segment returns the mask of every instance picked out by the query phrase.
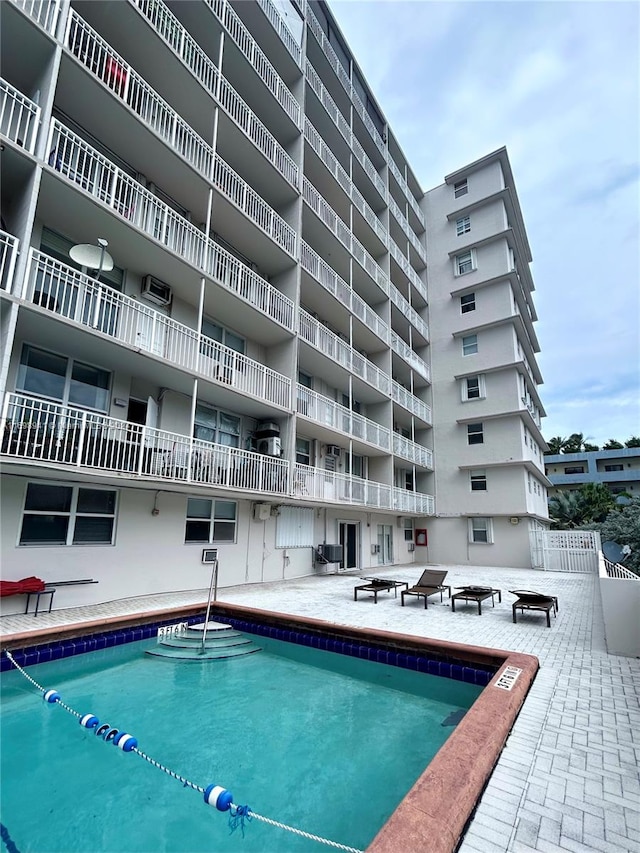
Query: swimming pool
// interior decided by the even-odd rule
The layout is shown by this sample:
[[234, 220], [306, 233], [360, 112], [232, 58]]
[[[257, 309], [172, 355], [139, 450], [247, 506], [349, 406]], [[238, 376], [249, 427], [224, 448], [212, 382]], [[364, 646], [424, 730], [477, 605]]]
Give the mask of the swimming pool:
[[[398, 830], [414, 832], [429, 828], [430, 849], [436, 849], [431, 810], [424, 799], [425, 766], [452, 728], [441, 723], [480, 692], [479, 680], [486, 684], [507, 657], [501, 652], [460, 647], [390, 634], [381, 634], [224, 606], [224, 621], [256, 619], [265, 652], [240, 661], [198, 665], [146, 660], [129, 645], [122, 661], [113, 659], [113, 649], [100, 653], [118, 684], [107, 687], [105, 675], [93, 673], [92, 656], [81, 656], [69, 672], [70, 661], [56, 662], [45, 679], [39, 666], [30, 670], [45, 687], [55, 687], [76, 710], [92, 712], [135, 735], [146, 753], [201, 784], [217, 783], [233, 790], [235, 800], [271, 817], [353, 846], [367, 846], [387, 817], [392, 816], [370, 849], [414, 849], [399, 845]], [[243, 841], [238, 832], [230, 837], [225, 818], [207, 808], [198, 796], [129, 755], [123, 755], [81, 729], [59, 708], [45, 706], [34, 689], [20, 685], [11, 726], [21, 744], [18, 776], [3, 805], [4, 819], [19, 850], [12, 818], [35, 766], [43, 768], [44, 777], [37, 778], [30, 805], [30, 837], [35, 832], [32, 816], [42, 802], [43, 825], [54, 838], [29, 839], [28, 850], [235, 850], [291, 851], [319, 849], [318, 844], [252, 822]], [[429, 678], [417, 675], [418, 669], [454, 673], [461, 680], [449, 681], [433, 712], [424, 712], [423, 686]], [[497, 717], [492, 700], [491, 754], [507, 716], [523, 699], [524, 678], [515, 692], [500, 691], [503, 710]], [[468, 737], [479, 735], [470, 722], [486, 694], [485, 690], [450, 742], [461, 732], [466, 768], [473, 767], [480, 743], [469, 749]], [[286, 687], [280, 677], [301, 654], [310, 655], [304, 686]], [[456, 815], [440, 838], [456, 835], [455, 820], [464, 822], [465, 782], [458, 770], [459, 789], [454, 797]], [[87, 825], [100, 826], [101, 838], [73, 847]], [[269, 664], [270, 678], [262, 679], [253, 670], [261, 659]], [[357, 687], [350, 699], [345, 696], [345, 677]], [[421, 777], [395, 814], [391, 813], [417, 778]], [[143, 832], [148, 823], [154, 835], [149, 848]], [[45, 793], [44, 780], [53, 779], [53, 793]], [[427, 747], [425, 733], [434, 731], [435, 741]], [[185, 839], [185, 826], [193, 827], [195, 838]], [[15, 766], [8, 768], [2, 778], [14, 779]], [[385, 837], [392, 830], [393, 847], [385, 846]], [[55, 646], [39, 653], [57, 657]], [[320, 668], [320, 658], [331, 660], [330, 668]], [[115, 816], [116, 837], [108, 836]], [[161, 818], [141, 819], [157, 810]], [[28, 761], [27, 745], [34, 751], [33, 761]], [[328, 655], [321, 648], [331, 648], [341, 653]], [[284, 779], [276, 785], [275, 767]], [[86, 639], [70, 641], [85, 648]], [[439, 750], [436, 763], [450, 745]], [[64, 840], [55, 847], [56, 833]], [[233, 717], [223, 716], [231, 705]], [[113, 794], [124, 796], [124, 805]]]

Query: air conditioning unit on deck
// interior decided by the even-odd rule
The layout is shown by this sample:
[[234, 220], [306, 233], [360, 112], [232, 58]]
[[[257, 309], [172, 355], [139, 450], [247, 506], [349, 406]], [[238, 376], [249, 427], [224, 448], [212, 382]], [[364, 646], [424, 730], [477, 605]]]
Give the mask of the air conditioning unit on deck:
[[171, 287], [167, 284], [157, 279], [150, 275], [148, 275], [143, 278], [141, 296], [148, 301], [160, 305], [166, 305], [170, 303], [172, 295]]

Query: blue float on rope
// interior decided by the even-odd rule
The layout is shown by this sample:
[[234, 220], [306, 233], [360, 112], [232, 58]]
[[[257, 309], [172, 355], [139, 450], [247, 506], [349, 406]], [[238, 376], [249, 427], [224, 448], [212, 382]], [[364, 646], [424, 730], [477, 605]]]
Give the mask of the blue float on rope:
[[97, 737], [104, 738], [107, 734], [112, 728], [111, 724], [106, 723], [101, 725], [96, 729], [94, 733]]
[[221, 811], [228, 811], [233, 801], [233, 795], [227, 790], [214, 784], [210, 784], [204, 791], [204, 802], [215, 807]]
[[138, 746], [138, 742], [136, 738], [125, 732], [119, 732], [113, 740], [114, 746], [118, 747], [125, 752], [129, 752]]
[[60, 700], [60, 694], [56, 690], [50, 689], [45, 692], [43, 696], [43, 700], [49, 703], [54, 703]]
[[96, 728], [99, 724], [99, 719], [95, 715], [91, 714], [86, 714], [79, 719], [79, 724], [84, 727], [90, 729]]

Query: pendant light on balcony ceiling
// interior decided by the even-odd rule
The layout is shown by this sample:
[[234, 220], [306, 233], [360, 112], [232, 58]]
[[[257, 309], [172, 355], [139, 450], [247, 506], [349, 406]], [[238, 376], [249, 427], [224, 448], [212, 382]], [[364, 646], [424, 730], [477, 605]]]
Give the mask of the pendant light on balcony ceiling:
[[106, 239], [102, 238], [98, 238], [97, 245], [89, 244], [79, 244], [72, 247], [69, 251], [69, 255], [73, 261], [79, 265], [84, 269], [97, 269], [96, 280], [99, 279], [102, 272], [108, 272], [112, 270], [114, 266], [114, 262], [111, 256], [106, 250], [108, 243]]

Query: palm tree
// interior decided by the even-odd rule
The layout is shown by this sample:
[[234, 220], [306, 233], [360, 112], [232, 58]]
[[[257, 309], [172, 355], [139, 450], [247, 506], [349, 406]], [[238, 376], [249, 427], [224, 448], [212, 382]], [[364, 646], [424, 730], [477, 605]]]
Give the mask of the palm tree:
[[556, 455], [562, 453], [567, 440], [567, 439], [558, 436], [551, 438], [547, 443], [549, 448], [546, 455]]
[[557, 529], [572, 529], [584, 523], [585, 511], [584, 499], [580, 491], [574, 491], [560, 492], [549, 499], [548, 503], [550, 516], [552, 520], [552, 528]]
[[640, 436], [633, 436], [625, 442], [625, 447], [630, 448], [640, 448]]
[[623, 449], [624, 445], [620, 442], [614, 439], [610, 439], [602, 446], [602, 450], [614, 450]]

